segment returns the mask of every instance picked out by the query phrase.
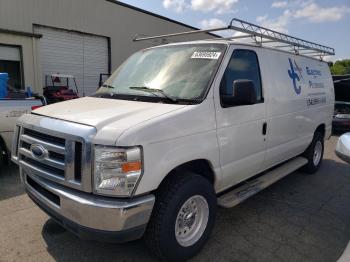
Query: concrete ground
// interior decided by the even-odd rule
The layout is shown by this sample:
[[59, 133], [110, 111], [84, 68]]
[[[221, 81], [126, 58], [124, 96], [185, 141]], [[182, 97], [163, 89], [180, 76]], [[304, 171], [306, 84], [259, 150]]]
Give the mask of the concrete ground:
[[[292, 174], [233, 209], [219, 209], [215, 228], [209, 241], [202, 251], [193, 261], [298, 261], [333, 262], [339, 258], [350, 239], [350, 166], [335, 157], [334, 152], [336, 137], [332, 137], [326, 144], [324, 164], [316, 175], [305, 175], [298, 172]], [[74, 235], [64, 230], [38, 208], [31, 201], [24, 193], [18, 175], [17, 167], [12, 166], [8, 168], [0, 167], [0, 261], [140, 261], [154, 261], [142, 241], [119, 245], [85, 241], [80, 240]]]

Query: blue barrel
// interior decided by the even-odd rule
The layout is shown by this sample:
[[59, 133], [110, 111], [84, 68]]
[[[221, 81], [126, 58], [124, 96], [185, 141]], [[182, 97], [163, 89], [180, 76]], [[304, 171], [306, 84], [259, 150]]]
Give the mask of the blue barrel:
[[8, 78], [9, 80], [8, 73], [0, 73], [0, 99], [6, 98], [8, 94], [8, 88], [7, 90], [8, 82]]

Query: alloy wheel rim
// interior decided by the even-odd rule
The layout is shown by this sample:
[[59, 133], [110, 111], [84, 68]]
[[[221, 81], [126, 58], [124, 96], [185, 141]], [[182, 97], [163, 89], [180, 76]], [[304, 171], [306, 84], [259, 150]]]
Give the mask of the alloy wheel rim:
[[316, 167], [319, 163], [321, 159], [322, 155], [322, 143], [319, 141], [317, 141], [314, 149], [313, 162]]
[[192, 245], [196, 243], [202, 236], [207, 226], [209, 218], [209, 206], [205, 198], [199, 195], [195, 195], [190, 198], [183, 204], [178, 213], [175, 223], [175, 234], [177, 242], [182, 246], [187, 247]]

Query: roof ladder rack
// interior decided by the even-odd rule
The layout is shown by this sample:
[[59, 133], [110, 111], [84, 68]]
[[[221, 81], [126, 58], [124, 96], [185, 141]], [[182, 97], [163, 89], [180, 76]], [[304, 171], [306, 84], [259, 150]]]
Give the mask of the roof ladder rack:
[[[282, 33], [263, 27], [239, 19], [233, 18], [227, 27], [223, 27], [201, 30], [195, 30], [177, 33], [145, 37], [140, 37], [136, 36], [132, 41], [145, 41], [161, 39], [162, 44], [163, 43], [167, 42], [166, 38], [205, 33], [210, 33], [229, 30], [242, 33], [244, 34], [234, 34], [230, 37], [219, 37], [213, 39], [231, 40], [243, 38], [252, 38], [255, 44], [262, 46], [266, 44], [271, 44], [267, 47], [288, 51], [284, 48], [290, 48], [294, 54], [309, 55], [312, 57], [318, 56], [322, 60], [324, 56], [335, 55], [335, 50], [332, 48], [295, 37]], [[272, 44], [279, 44], [277, 45], [270, 45]]]

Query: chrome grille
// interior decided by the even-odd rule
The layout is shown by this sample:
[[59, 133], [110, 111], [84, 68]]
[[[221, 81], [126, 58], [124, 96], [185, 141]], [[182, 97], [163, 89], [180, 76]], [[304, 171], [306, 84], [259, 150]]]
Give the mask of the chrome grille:
[[[27, 173], [45, 178], [72, 188], [87, 192], [91, 192], [91, 139], [95, 133], [95, 128], [70, 122], [33, 115], [31, 114], [20, 118], [15, 131], [14, 142], [14, 147], [12, 158]], [[38, 147], [42, 148], [43, 152], [42, 156], [36, 156], [33, 148]]]
[[38, 139], [40, 141], [46, 141], [47, 143], [51, 143], [53, 146], [58, 147], [64, 147], [65, 145], [65, 139], [63, 138], [57, 137], [42, 133], [26, 128], [24, 128], [23, 133], [23, 135]]
[[[48, 173], [59, 178], [64, 178], [65, 172], [65, 139], [52, 136], [35, 131], [24, 127], [20, 135], [19, 142], [19, 159], [25, 163], [25, 164], [33, 166], [35, 169], [39, 169], [40, 171]], [[30, 149], [32, 145], [41, 145], [49, 152], [45, 158], [38, 160], [32, 153]]]

